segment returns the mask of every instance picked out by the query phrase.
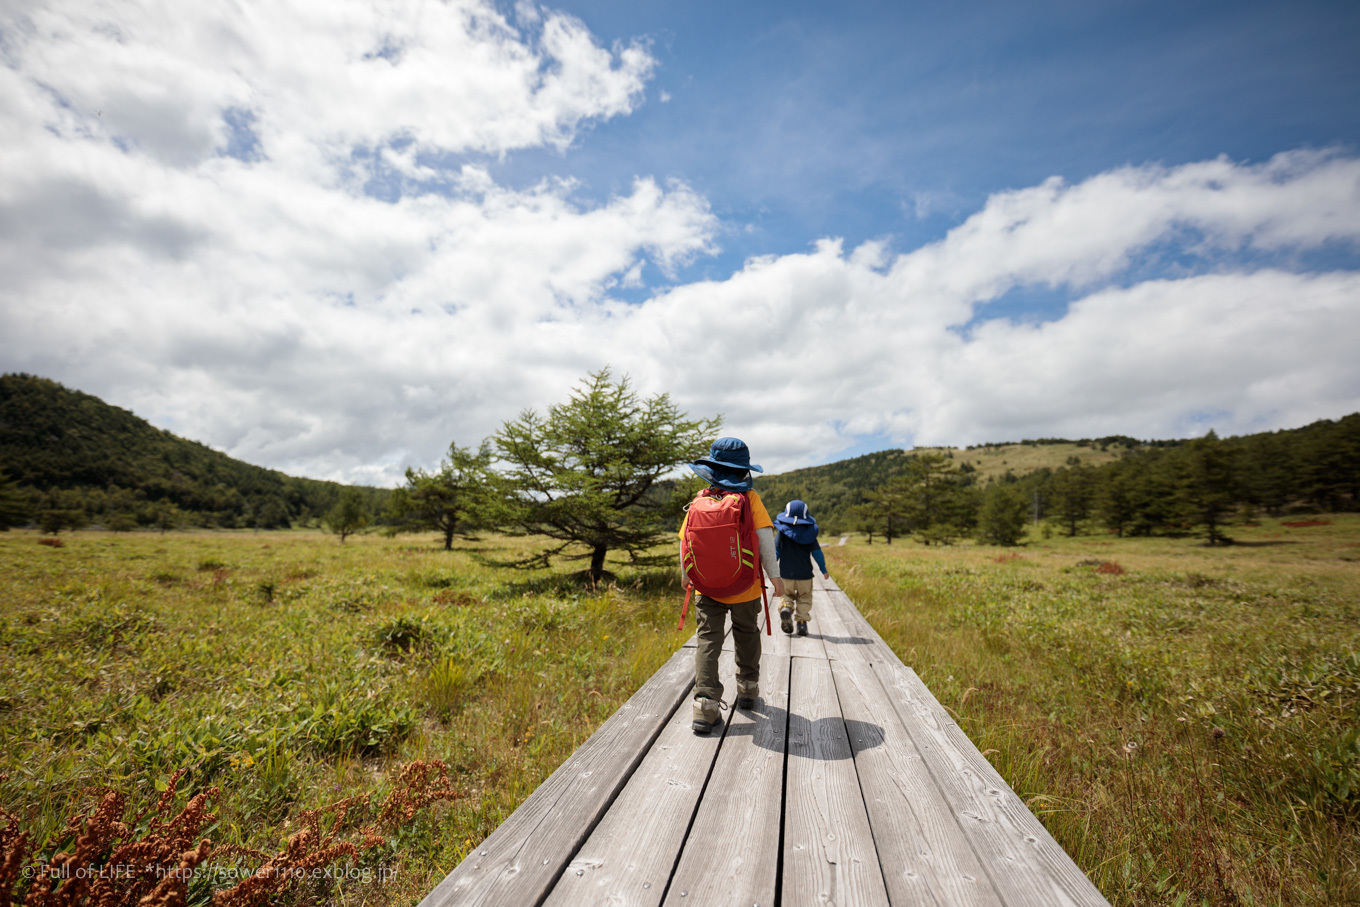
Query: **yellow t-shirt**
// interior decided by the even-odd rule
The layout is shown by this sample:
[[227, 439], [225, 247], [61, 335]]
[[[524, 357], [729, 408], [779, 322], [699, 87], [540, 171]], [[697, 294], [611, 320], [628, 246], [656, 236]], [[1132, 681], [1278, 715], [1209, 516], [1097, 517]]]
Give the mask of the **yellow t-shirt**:
[[[754, 489], [747, 493], [755, 529], [772, 528], [773, 523], [758, 493]], [[756, 580], [747, 591], [739, 595], [730, 597], [711, 597], [716, 601], [726, 604], [731, 604], [749, 601], [760, 598], [762, 594], [760, 583]], [[688, 516], [687, 512], [680, 528], [679, 536], [683, 538]], [[758, 542], [756, 556], [759, 560]]]

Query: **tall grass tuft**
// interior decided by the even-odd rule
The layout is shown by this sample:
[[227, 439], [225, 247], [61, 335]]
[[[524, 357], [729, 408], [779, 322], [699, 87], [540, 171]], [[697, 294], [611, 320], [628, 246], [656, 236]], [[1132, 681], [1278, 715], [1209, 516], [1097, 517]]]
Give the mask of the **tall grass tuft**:
[[1360, 516], [1346, 514], [1315, 521], [1306, 532], [1286, 536], [1278, 519], [1235, 533], [1236, 545], [1210, 549], [1190, 539], [1032, 538], [1024, 549], [1023, 571], [993, 548], [969, 545], [951, 549], [853, 544], [827, 550], [833, 573], [872, 624], [957, 717], [963, 729], [1114, 905], [1328, 905], [1360, 902], [1360, 610], [1360, 568], [1350, 556], [1360, 539]]

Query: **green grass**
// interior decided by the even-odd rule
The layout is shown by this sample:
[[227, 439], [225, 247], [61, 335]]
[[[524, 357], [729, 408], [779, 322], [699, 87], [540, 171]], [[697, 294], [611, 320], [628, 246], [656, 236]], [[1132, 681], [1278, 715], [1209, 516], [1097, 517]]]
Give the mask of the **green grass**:
[[[619, 564], [614, 585], [591, 592], [561, 570], [528, 574], [487, 567], [477, 557], [521, 553], [528, 542], [491, 538], [444, 553], [432, 541], [361, 536], [344, 545], [316, 533], [72, 534], [61, 549], [39, 545], [33, 532], [0, 533], [0, 803], [44, 839], [99, 785], [118, 788], [141, 810], [175, 769], [188, 768], [181, 791], [223, 790], [215, 842], [276, 851], [304, 811], [354, 794], [385, 794], [398, 768], [417, 759], [443, 759], [464, 798], [427, 808], [366, 859], [396, 872], [389, 883], [343, 882], [306, 895], [311, 901], [350, 904], [413, 903], [504, 819], [683, 642], [674, 625], [679, 602], [672, 571], [634, 572]], [[1360, 658], [1360, 517], [1343, 514], [1326, 525], [1233, 527], [1239, 545], [1209, 550], [1193, 539], [1039, 538], [1018, 549], [850, 543], [826, 548], [833, 575], [1114, 904], [1338, 904], [1358, 901]]]
[[1342, 515], [1321, 526], [1290, 528], [1275, 520], [1231, 531], [1242, 544], [1209, 550], [1196, 539], [1115, 539], [1106, 535], [1040, 539], [1018, 549], [851, 544], [827, 548], [834, 574], [875, 627], [960, 721], [961, 726], [1114, 904], [1338, 904], [1360, 902], [1360, 738], [1360, 516]]
[[173, 770], [187, 768], [182, 795], [218, 785], [223, 793], [214, 842], [275, 852], [293, 830], [290, 816], [352, 795], [386, 793], [399, 767], [413, 760], [442, 759], [465, 798], [426, 810], [370, 858], [395, 871], [389, 884], [341, 883], [326, 895], [337, 903], [414, 903], [496, 826], [668, 658], [684, 639], [674, 628], [679, 601], [669, 572], [635, 572], [620, 564], [614, 584], [592, 592], [564, 573], [526, 573], [485, 567], [474, 555], [505, 557], [527, 543], [493, 538], [447, 553], [426, 542], [361, 535], [344, 545], [318, 533], [72, 534], [60, 549], [39, 545], [33, 532], [0, 534], [0, 802], [40, 841], [55, 833], [95, 787], [108, 786], [128, 795], [134, 813], [148, 806]]

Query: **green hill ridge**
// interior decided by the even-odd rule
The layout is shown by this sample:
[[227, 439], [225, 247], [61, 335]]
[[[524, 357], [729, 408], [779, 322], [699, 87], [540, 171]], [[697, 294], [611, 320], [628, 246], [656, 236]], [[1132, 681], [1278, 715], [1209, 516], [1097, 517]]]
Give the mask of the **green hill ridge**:
[[[1220, 439], [1141, 441], [1123, 435], [1077, 440], [1050, 438], [958, 448], [887, 450], [779, 474], [756, 476], [756, 486], [772, 513], [794, 498], [804, 500], [828, 532], [892, 531], [894, 495], [911, 497], [912, 465], [935, 456], [955, 495], [954, 534], [971, 532], [995, 486], [1010, 486], [1010, 510], [1026, 507], [1033, 517], [1060, 521], [1070, 533], [1087, 524], [1138, 532], [1189, 526], [1205, 487], [1204, 458], [1224, 460], [1213, 483], [1211, 511], [1238, 508], [1276, 513], [1286, 508], [1353, 509], [1360, 501], [1360, 413], [1334, 421], [1322, 420], [1300, 428]], [[25, 374], [0, 375], [0, 525], [22, 525], [47, 514], [49, 525], [71, 528], [89, 523], [114, 529], [192, 524], [207, 527], [272, 529], [314, 524], [336, 505], [344, 488], [357, 487], [370, 513], [383, 514], [391, 491], [290, 476], [245, 462], [153, 426], [132, 413], [48, 379]], [[1207, 443], [1221, 454], [1199, 450]], [[888, 519], [884, 531], [871, 527]]]
[[[344, 484], [296, 477], [240, 461], [204, 445], [155, 427], [133, 413], [45, 378], [24, 374], [0, 375], [0, 467], [12, 490], [27, 498], [30, 513], [65, 511], [83, 513], [87, 519], [111, 529], [155, 525], [171, 515], [174, 522], [226, 528], [282, 528], [311, 522], [335, 505]], [[358, 486], [372, 508], [379, 511], [389, 494], [388, 490]]]

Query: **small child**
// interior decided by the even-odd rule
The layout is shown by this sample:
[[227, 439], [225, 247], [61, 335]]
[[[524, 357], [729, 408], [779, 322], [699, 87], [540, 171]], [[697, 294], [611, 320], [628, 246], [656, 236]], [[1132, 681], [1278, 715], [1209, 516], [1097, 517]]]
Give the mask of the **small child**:
[[797, 621], [797, 635], [807, 636], [807, 622], [810, 617], [813, 581], [812, 560], [816, 562], [824, 579], [829, 578], [823, 554], [817, 539], [819, 527], [802, 500], [792, 500], [773, 521], [778, 533], [776, 540], [776, 558], [779, 563], [779, 574], [784, 586], [783, 603], [780, 610], [781, 629], [787, 634], [793, 633], [793, 620]]

